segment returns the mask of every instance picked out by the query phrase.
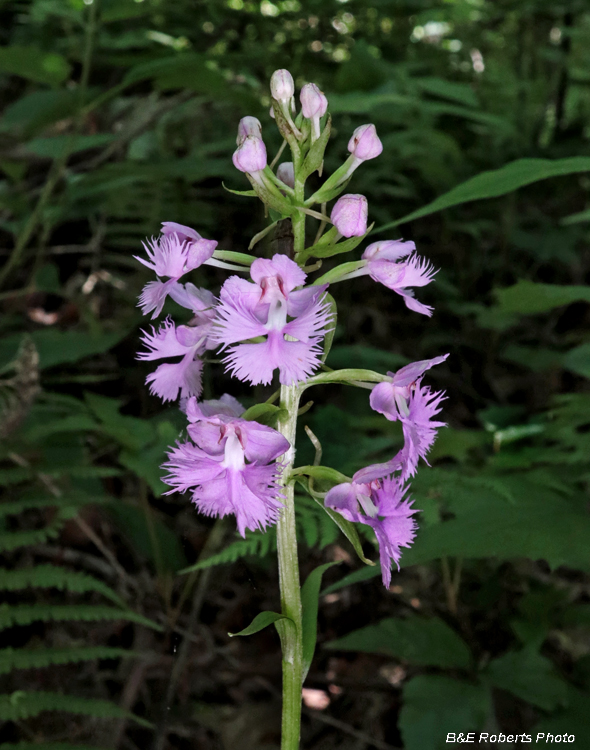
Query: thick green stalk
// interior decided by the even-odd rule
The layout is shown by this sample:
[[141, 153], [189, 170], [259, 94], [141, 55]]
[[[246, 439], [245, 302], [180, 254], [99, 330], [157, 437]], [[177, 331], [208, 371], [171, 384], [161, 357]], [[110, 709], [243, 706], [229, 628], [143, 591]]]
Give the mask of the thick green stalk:
[[[280, 405], [286, 415], [278, 424], [278, 429], [286, 438], [291, 446], [283, 458], [281, 481], [284, 497], [284, 507], [277, 525], [277, 543], [282, 613], [288, 616], [294, 625], [286, 620], [277, 622], [282, 649], [283, 689], [281, 750], [298, 750], [300, 738], [302, 688], [303, 676], [302, 612], [296, 529], [294, 495], [294, 481], [289, 479], [294, 462], [297, 416], [302, 385], [281, 386]], [[305, 214], [297, 212], [292, 218], [295, 257], [305, 248]], [[293, 158], [295, 165], [295, 197], [301, 203], [304, 198], [304, 182], [299, 179], [297, 174], [300, 166], [300, 155], [294, 151]]]
[[294, 496], [294, 482], [288, 479], [294, 462], [297, 415], [300, 393], [299, 386], [281, 386], [280, 406], [288, 412], [286, 418], [278, 423], [278, 429], [289, 441], [291, 446], [283, 458], [282, 482], [284, 499], [284, 507], [277, 525], [277, 542], [281, 599], [281, 611], [292, 620], [294, 626], [288, 621], [277, 621], [277, 628], [281, 637], [283, 678], [282, 732], [281, 750], [298, 750], [300, 731], [303, 657], [301, 596], [296, 533]]

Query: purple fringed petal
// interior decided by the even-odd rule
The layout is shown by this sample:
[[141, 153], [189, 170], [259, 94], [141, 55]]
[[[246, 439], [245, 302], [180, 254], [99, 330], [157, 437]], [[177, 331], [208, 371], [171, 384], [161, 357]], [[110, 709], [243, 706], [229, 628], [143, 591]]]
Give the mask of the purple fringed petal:
[[251, 344], [240, 344], [230, 349], [228, 356], [223, 360], [234, 376], [253, 385], [262, 383], [267, 385], [271, 382], [274, 370], [278, 368], [280, 372], [280, 383], [286, 385], [290, 385], [303, 380], [310, 376], [319, 365], [320, 348], [314, 343], [310, 345], [299, 341], [285, 341], [281, 332], [271, 331], [266, 342]]
[[438, 428], [446, 426], [446, 422], [434, 421], [433, 417], [441, 411], [440, 403], [445, 397], [443, 392], [431, 392], [430, 387], [422, 387], [418, 384], [411, 396], [409, 404], [409, 415], [401, 418], [405, 442], [403, 451], [404, 459], [401, 477], [403, 480], [414, 475], [420, 457], [426, 461], [426, 456], [435, 441]]
[[177, 337], [177, 330], [171, 319], [167, 318], [156, 332], [152, 325], [152, 334], [146, 331], [142, 331], [143, 335], [141, 339], [142, 343], [148, 348], [149, 351], [139, 352], [137, 356], [138, 360], [144, 360], [151, 361], [168, 357], [185, 356], [189, 347]]
[[248, 300], [241, 297], [222, 299], [217, 308], [218, 324], [210, 337], [219, 344], [229, 345], [268, 333], [264, 324], [260, 322], [248, 306]]
[[152, 373], [147, 376], [146, 381], [150, 388], [151, 395], [158, 395], [164, 402], [178, 399], [179, 394], [184, 397], [199, 396], [202, 389], [202, 362], [198, 359], [192, 359], [194, 354], [190, 350], [179, 363], [163, 363]]
[[349, 521], [363, 523], [372, 527], [378, 540], [383, 584], [388, 588], [391, 581], [391, 565], [392, 561], [399, 567], [399, 560], [401, 556], [401, 547], [409, 547], [414, 539], [417, 526], [411, 516], [418, 511], [411, 508], [411, 501], [403, 498], [407, 490], [398, 478], [389, 478], [382, 481], [372, 481], [368, 484], [354, 482], [337, 485], [328, 492], [325, 499], [325, 505], [338, 512]]
[[155, 319], [161, 312], [168, 294], [172, 295], [173, 291], [178, 284], [173, 278], [165, 282], [159, 281], [153, 281], [149, 282], [145, 285], [139, 298], [138, 307], [142, 309], [142, 314], [146, 315], [153, 310], [152, 319]]
[[265, 529], [269, 525], [275, 523], [282, 507], [281, 497], [277, 484], [277, 468], [275, 463], [265, 466], [247, 465], [238, 470], [224, 466], [225, 459], [221, 456], [209, 456], [206, 452], [185, 442], [171, 451], [163, 467], [170, 472], [163, 480], [174, 489], [168, 492], [192, 490], [192, 500], [200, 511], [206, 515], [223, 517], [228, 514], [235, 514], [239, 532], [244, 537], [246, 529], [254, 530]]

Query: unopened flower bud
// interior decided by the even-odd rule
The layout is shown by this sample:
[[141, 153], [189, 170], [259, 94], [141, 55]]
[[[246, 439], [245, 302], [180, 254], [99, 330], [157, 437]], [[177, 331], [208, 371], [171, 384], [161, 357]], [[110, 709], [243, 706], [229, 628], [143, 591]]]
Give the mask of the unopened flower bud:
[[264, 169], [267, 164], [267, 157], [265, 145], [261, 138], [251, 135], [247, 135], [232, 157], [233, 164], [238, 170], [248, 173], [254, 173]]
[[278, 179], [290, 188], [294, 188], [295, 180], [294, 170], [294, 166], [293, 162], [284, 162], [279, 165], [276, 175]]
[[349, 238], [355, 236], [361, 236], [365, 234], [367, 229], [368, 205], [367, 200], [364, 195], [354, 194], [347, 194], [339, 198], [334, 206], [331, 213], [331, 219], [339, 233], [343, 236]]
[[383, 150], [383, 146], [377, 134], [374, 124], [366, 124], [356, 128], [349, 142], [348, 147], [349, 152], [358, 160], [363, 161], [375, 158], [381, 154]]
[[253, 116], [246, 116], [240, 120], [238, 128], [237, 145], [240, 146], [248, 136], [254, 136], [260, 138], [262, 137], [260, 120]]
[[315, 83], [308, 83], [303, 86], [300, 93], [300, 98], [303, 116], [309, 119], [322, 117], [327, 112], [328, 100]]
[[285, 104], [289, 102], [294, 95], [295, 90], [293, 77], [287, 69], [279, 69], [274, 72], [271, 78], [270, 84], [271, 94], [274, 99]]

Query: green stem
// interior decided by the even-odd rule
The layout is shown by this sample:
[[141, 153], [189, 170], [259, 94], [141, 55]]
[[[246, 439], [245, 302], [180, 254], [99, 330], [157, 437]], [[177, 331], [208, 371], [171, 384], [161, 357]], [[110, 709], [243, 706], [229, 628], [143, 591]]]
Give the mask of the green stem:
[[[281, 639], [282, 654], [283, 688], [281, 750], [298, 750], [300, 737], [303, 666], [302, 615], [301, 592], [298, 559], [294, 496], [295, 483], [291, 476], [294, 461], [297, 418], [300, 395], [303, 389], [301, 384], [280, 387], [280, 406], [286, 416], [278, 423], [277, 428], [291, 444], [284, 457], [280, 483], [284, 497], [284, 507], [277, 525], [277, 546], [282, 613], [290, 618], [295, 625], [285, 620], [275, 623]], [[305, 249], [305, 213], [295, 212], [292, 218], [295, 257]], [[301, 152], [292, 146], [292, 151], [295, 170], [295, 199], [299, 204], [304, 198], [304, 180], [300, 180]]]
[[281, 639], [283, 680], [282, 731], [281, 750], [298, 750], [300, 734], [303, 667], [302, 612], [295, 515], [294, 492], [294, 483], [290, 476], [294, 461], [297, 414], [301, 389], [299, 385], [281, 387], [280, 405], [286, 414], [284, 420], [279, 421], [278, 429], [286, 438], [291, 446], [284, 456], [280, 483], [284, 497], [284, 507], [277, 525], [277, 543], [281, 597], [281, 611], [295, 623], [295, 627], [286, 620], [275, 623]]

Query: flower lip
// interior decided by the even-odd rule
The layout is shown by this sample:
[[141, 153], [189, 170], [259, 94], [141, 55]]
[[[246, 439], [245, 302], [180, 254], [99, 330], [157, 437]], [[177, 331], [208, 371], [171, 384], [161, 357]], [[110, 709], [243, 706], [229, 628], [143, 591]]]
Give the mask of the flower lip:
[[377, 134], [374, 124], [366, 124], [356, 128], [348, 144], [348, 149], [351, 154], [361, 161], [369, 160], [375, 158], [381, 154], [383, 150], [383, 146]]

